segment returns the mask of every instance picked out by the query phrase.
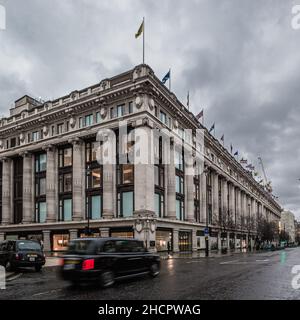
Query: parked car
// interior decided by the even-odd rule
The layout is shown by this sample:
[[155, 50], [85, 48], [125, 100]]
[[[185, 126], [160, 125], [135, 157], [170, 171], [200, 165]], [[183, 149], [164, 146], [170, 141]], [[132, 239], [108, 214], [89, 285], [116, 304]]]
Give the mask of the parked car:
[[62, 260], [61, 273], [63, 279], [70, 281], [76, 285], [82, 282], [91, 282], [96, 283], [104, 287], [112, 286], [116, 280], [145, 274], [149, 274], [153, 277], [157, 276], [160, 271], [160, 259], [159, 255], [147, 251], [144, 247], [143, 242], [133, 239], [109, 238], [83, 238], [77, 239], [70, 242], [68, 250]]
[[39, 243], [35, 241], [29, 240], [8, 240], [0, 243], [0, 264], [4, 266], [7, 271], [12, 271], [18, 268], [23, 267], [34, 267], [37, 272], [41, 270], [42, 267], [45, 263], [45, 255]]

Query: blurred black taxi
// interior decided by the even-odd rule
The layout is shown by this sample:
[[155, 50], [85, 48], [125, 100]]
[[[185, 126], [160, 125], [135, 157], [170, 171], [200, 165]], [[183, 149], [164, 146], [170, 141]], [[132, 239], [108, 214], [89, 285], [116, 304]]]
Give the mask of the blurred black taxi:
[[159, 255], [148, 252], [144, 247], [143, 242], [133, 239], [109, 238], [81, 238], [70, 241], [68, 250], [61, 262], [61, 274], [64, 280], [68, 280], [77, 285], [82, 282], [91, 282], [96, 283], [104, 287], [108, 287], [113, 285], [115, 281], [123, 278], [132, 277], [139, 275], [148, 274], [153, 277], [159, 275], [160, 269], [160, 259]]

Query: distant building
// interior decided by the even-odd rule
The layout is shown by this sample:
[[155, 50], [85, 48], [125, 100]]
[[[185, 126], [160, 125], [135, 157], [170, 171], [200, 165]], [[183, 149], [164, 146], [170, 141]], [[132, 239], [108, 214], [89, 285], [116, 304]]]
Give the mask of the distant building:
[[299, 244], [300, 246], [300, 221], [295, 220], [295, 242]]
[[281, 231], [285, 231], [289, 236], [290, 237], [289, 241], [290, 243], [294, 243], [295, 241], [295, 218], [294, 214], [290, 211], [283, 211], [281, 215], [280, 225], [280, 229]]

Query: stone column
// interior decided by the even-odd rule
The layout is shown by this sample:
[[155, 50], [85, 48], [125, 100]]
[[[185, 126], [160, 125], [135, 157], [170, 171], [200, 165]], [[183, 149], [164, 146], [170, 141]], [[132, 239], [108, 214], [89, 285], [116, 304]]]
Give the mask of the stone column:
[[103, 167], [103, 214], [102, 214], [104, 219], [110, 219], [114, 217], [113, 205], [114, 201], [114, 182], [115, 166], [112, 164], [104, 164]]
[[82, 141], [78, 139], [78, 140], [73, 141], [73, 221], [78, 221], [82, 220], [82, 216], [83, 208], [85, 208], [85, 194], [82, 187], [84, 184], [85, 166], [84, 145]]
[[227, 249], [230, 250], [230, 232], [227, 232]]
[[191, 222], [195, 222], [194, 209], [194, 181], [193, 168], [191, 167], [193, 164], [192, 156], [186, 152], [185, 157], [185, 175], [186, 195], [186, 219]]
[[43, 241], [44, 251], [46, 252], [50, 252], [51, 250], [51, 241], [50, 237], [51, 231], [49, 230], [44, 230], [42, 231], [43, 233]]
[[207, 217], [207, 186], [206, 175], [203, 171], [200, 176], [200, 207], [200, 213], [201, 221], [202, 223], [206, 223]]
[[229, 203], [230, 208], [230, 212], [232, 221], [235, 222], [235, 188], [234, 184], [231, 184], [230, 187], [231, 192], [230, 193], [230, 205]]
[[3, 172], [2, 179], [2, 225], [7, 225], [11, 223], [13, 219], [12, 218], [13, 214], [12, 201], [13, 190], [12, 181], [13, 170], [12, 161], [11, 159], [6, 158], [2, 160], [2, 168]]
[[106, 228], [102, 227], [100, 228], [99, 229], [100, 237], [109, 237], [110, 235], [110, 228]]
[[32, 154], [28, 153], [24, 153], [26, 154], [23, 154], [23, 219], [22, 223], [31, 223], [33, 222], [34, 212], [34, 208], [32, 200], [32, 194], [34, 193], [33, 176], [33, 165]]
[[222, 198], [223, 206], [222, 210], [225, 211], [224, 213], [226, 217], [227, 216], [228, 208], [228, 184], [226, 178], [223, 182], [223, 196]]
[[173, 251], [174, 253], [179, 252], [179, 230], [177, 229], [173, 229]]
[[241, 210], [242, 206], [242, 200], [241, 196], [242, 197], [241, 191], [238, 187], [237, 192], [237, 225], [240, 226], [241, 219], [242, 209]]
[[219, 177], [218, 173], [215, 172], [213, 175], [213, 189], [212, 193], [213, 199], [213, 210], [212, 208], [213, 214], [213, 224], [217, 223], [219, 219], [219, 189], [218, 185]]
[[5, 232], [0, 232], [0, 242], [5, 240]]
[[197, 230], [195, 229], [193, 229], [192, 234], [192, 251], [196, 252], [198, 250], [197, 243]]
[[57, 155], [55, 147], [50, 146], [45, 149], [47, 152], [47, 157], [46, 180], [46, 192], [47, 212], [47, 216], [46, 220], [48, 224], [49, 223], [57, 221], [58, 207], [58, 174]]
[[222, 248], [222, 233], [220, 230], [218, 233], [218, 240], [217, 238], [218, 244], [218, 250], [219, 252]]
[[237, 235], [238, 234], [234, 233], [234, 249], [238, 248], [237, 247]]
[[70, 240], [74, 240], [74, 239], [78, 238], [78, 229], [71, 229], [69, 230]]
[[176, 219], [176, 201], [175, 180], [175, 173], [174, 152], [174, 144], [170, 144], [170, 150], [169, 159], [167, 159], [168, 163], [166, 166], [167, 168], [167, 202], [167, 212], [166, 217], [170, 219]]
[[137, 145], [136, 154], [139, 152], [139, 157], [135, 156], [134, 161], [134, 204], [134, 215], [138, 215], [142, 216], [150, 214], [151, 215], [155, 215], [154, 202], [154, 170], [153, 137], [153, 133], [150, 127], [145, 125], [141, 127], [136, 129], [136, 138], [139, 138], [139, 145]]

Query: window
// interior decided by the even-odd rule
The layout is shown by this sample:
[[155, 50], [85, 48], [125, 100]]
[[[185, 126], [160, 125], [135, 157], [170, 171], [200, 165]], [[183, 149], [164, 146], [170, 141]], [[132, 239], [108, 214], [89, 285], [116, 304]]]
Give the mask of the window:
[[84, 120], [81, 116], [79, 119], [79, 128], [83, 128], [84, 126]]
[[130, 192], [123, 192], [118, 194], [118, 204], [119, 216], [124, 217], [129, 217], [133, 215], [133, 191], [128, 191]]
[[124, 104], [122, 105], [118, 105], [117, 108], [117, 117], [122, 117], [125, 113], [125, 106]]
[[36, 173], [46, 171], [47, 160], [47, 156], [46, 153], [42, 153], [44, 154], [40, 154], [36, 155], [35, 160], [35, 171]]
[[59, 179], [59, 193], [73, 192], [72, 191], [72, 173], [63, 173], [65, 174], [60, 174]]
[[10, 147], [13, 148], [16, 146], [16, 138], [11, 138], [10, 143]]
[[102, 167], [97, 161], [97, 150], [99, 146], [99, 142], [94, 141], [86, 142], [86, 216], [92, 219], [100, 219], [102, 215], [102, 196], [103, 192], [102, 188], [103, 184], [102, 179]]
[[160, 121], [165, 124], [167, 124], [167, 118], [165, 113], [161, 111], [160, 112]]
[[124, 164], [122, 167], [122, 183], [125, 184], [133, 184], [134, 182], [133, 165], [131, 164]]
[[42, 177], [44, 178], [36, 178], [36, 187], [35, 191], [36, 197], [43, 196], [41, 195], [46, 195], [46, 178]]
[[163, 217], [164, 215], [164, 195], [159, 193], [155, 193], [155, 212], [158, 217]]
[[102, 118], [100, 112], [96, 112], [96, 123], [101, 123], [102, 122]]
[[35, 221], [38, 223], [45, 223], [46, 221], [46, 214], [47, 212], [46, 203], [45, 201], [43, 202], [36, 202], [36, 213], [35, 211], [36, 216]]
[[60, 149], [59, 151], [59, 167], [65, 167], [72, 166], [72, 148], [71, 147], [69, 148]]
[[35, 155], [35, 221], [38, 223], [42, 223], [46, 222], [46, 176], [47, 158], [47, 154], [45, 153], [39, 153]]
[[62, 123], [60, 124], [58, 124], [57, 127], [57, 134], [62, 134], [63, 132], [63, 125], [65, 124]]
[[92, 114], [85, 116], [85, 126], [91, 126], [93, 123], [93, 114]]
[[96, 220], [101, 218], [102, 214], [102, 196], [100, 195], [96, 195], [92, 196], [88, 196], [87, 199], [87, 214], [89, 214], [89, 218], [93, 220]]
[[176, 199], [176, 218], [179, 220], [184, 220], [184, 201], [180, 199]]
[[72, 199], [63, 199], [65, 200], [60, 200], [59, 205], [59, 221], [71, 221], [72, 219]]
[[129, 102], [128, 107], [128, 112], [129, 114], [133, 113], [133, 102], [131, 102], [133, 101]]
[[184, 186], [183, 177], [175, 175], [177, 176], [175, 177], [176, 183], [176, 193], [184, 194]]
[[182, 151], [180, 151], [176, 150], [175, 153], [175, 165], [176, 169], [183, 171], [183, 156]]
[[33, 141], [34, 142], [39, 140], [39, 133], [37, 130], [36, 132], [32, 132], [32, 136], [31, 141]]

